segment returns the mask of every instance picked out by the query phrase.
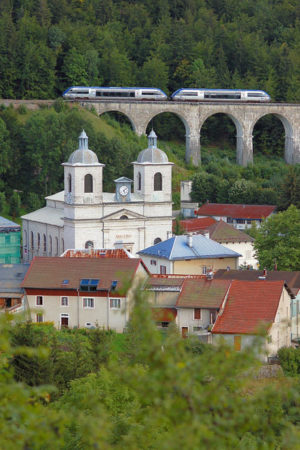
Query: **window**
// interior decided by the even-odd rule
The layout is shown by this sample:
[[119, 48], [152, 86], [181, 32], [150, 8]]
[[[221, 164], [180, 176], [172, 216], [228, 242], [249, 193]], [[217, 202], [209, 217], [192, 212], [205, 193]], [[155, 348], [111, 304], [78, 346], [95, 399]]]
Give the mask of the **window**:
[[30, 236], [31, 234], [31, 247], [33, 250], [34, 246], [34, 236], [32, 230]]
[[70, 173], [68, 176], [68, 192], [72, 192], [72, 177]]
[[43, 248], [44, 252], [47, 252], [47, 241], [45, 233], [43, 236]]
[[62, 237], [61, 242], [61, 251], [64, 252], [64, 240]]
[[67, 314], [61, 314], [61, 327], [63, 327], [68, 328], [69, 324], [69, 315]]
[[201, 319], [201, 309], [199, 308], [194, 308], [194, 319], [197, 320]]
[[58, 239], [59, 238], [55, 237], [55, 244], [56, 252], [55, 250], [57, 256], [58, 254]]
[[157, 266], [155, 265], [157, 265], [157, 261], [155, 260], [150, 260], [150, 264], [153, 265]]
[[156, 239], [155, 237], [154, 244], [155, 245], [161, 242], [162, 241], [158, 236]]
[[61, 306], [68, 306], [68, 297], [61, 297]]
[[38, 233], [37, 238], [37, 246], [39, 250], [40, 247], [40, 233]]
[[158, 172], [154, 176], [154, 191], [162, 191], [162, 174]]
[[94, 298], [83, 298], [83, 308], [94, 308]]
[[236, 223], [239, 224], [244, 224], [245, 223], [245, 219], [236, 219]]
[[118, 280], [113, 280], [111, 283], [111, 291], [114, 291], [116, 289], [118, 282]]
[[43, 316], [43, 314], [42, 313], [38, 313], [37, 315], [36, 313], [36, 322], [38, 323], [42, 323], [44, 321]]
[[233, 219], [231, 217], [227, 217], [227, 223], [233, 223]]
[[36, 299], [36, 305], [39, 306], [43, 306], [43, 296], [37, 296]]
[[49, 240], [49, 253], [51, 257], [52, 254], [52, 238], [50, 235]]
[[142, 173], [138, 172], [138, 190], [141, 190], [141, 174]]
[[166, 274], [166, 266], [162, 265], [160, 267], [160, 274]]
[[205, 275], [207, 274], [207, 267], [206, 266], [202, 266], [202, 274]]
[[193, 332], [200, 332], [202, 329], [202, 327], [198, 326], [194, 327], [193, 328]]
[[127, 220], [128, 218], [128, 216], [126, 215], [122, 215], [120, 218], [120, 220]]
[[93, 178], [91, 174], [86, 174], [84, 180], [84, 192], [87, 193], [92, 193], [93, 191]]
[[91, 241], [87, 241], [85, 244], [85, 249], [93, 248], [94, 246], [93, 242]]
[[24, 232], [24, 245], [27, 246], [27, 233], [25, 229]]
[[215, 311], [211, 311], [210, 314], [210, 324], [214, 324], [216, 320], [216, 313]]
[[110, 301], [110, 308], [113, 309], [120, 309], [121, 306], [120, 299], [111, 298]]
[[80, 281], [80, 290], [83, 291], [95, 291], [97, 290], [97, 286], [99, 282], [99, 279], [83, 279], [81, 280]]

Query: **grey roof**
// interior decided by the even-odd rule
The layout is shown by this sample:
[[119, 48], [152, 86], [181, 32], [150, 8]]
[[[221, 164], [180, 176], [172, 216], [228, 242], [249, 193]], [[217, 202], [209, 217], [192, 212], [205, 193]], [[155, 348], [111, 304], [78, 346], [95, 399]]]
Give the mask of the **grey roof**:
[[45, 223], [49, 225], [53, 225], [61, 227], [63, 227], [64, 223], [63, 218], [64, 212], [62, 209], [49, 207], [45, 207], [40, 209], [22, 216], [22, 219], [24, 219], [36, 222]]
[[182, 235], [180, 236], [176, 236], [140, 251], [138, 254], [143, 255], [149, 255], [170, 260], [200, 259], [211, 258], [236, 258], [241, 256], [240, 254], [223, 246], [216, 242], [201, 235], [196, 235], [190, 236], [191, 240], [191, 247], [188, 243], [189, 236]]
[[25, 291], [20, 286], [29, 268], [30, 264], [0, 264], [0, 294], [11, 293], [22, 293]]
[[73, 152], [70, 156], [68, 160], [68, 164], [79, 164], [90, 165], [99, 164], [98, 158], [97, 156], [92, 150], [88, 149], [88, 138], [84, 130], [83, 130], [80, 136], [79, 137], [79, 148]]
[[17, 224], [1, 216], [0, 217], [0, 232], [3, 232], [20, 231], [21, 229], [20, 225]]
[[159, 164], [164, 163], [168, 163], [168, 159], [167, 155], [163, 151], [158, 148], [157, 147], [157, 137], [154, 131], [152, 130], [148, 136], [148, 148], [140, 152], [137, 159], [137, 162], [142, 163], [155, 163]]

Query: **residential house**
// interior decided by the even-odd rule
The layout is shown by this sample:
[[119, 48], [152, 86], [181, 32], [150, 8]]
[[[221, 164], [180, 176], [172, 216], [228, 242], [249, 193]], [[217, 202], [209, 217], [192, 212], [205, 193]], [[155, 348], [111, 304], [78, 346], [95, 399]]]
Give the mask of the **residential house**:
[[[262, 346], [261, 353], [261, 357], [264, 361], [268, 356], [275, 356], [281, 347], [291, 345], [290, 308], [291, 294], [286, 284], [282, 281], [271, 281], [261, 280], [255, 281], [233, 280], [231, 284], [228, 295], [221, 308], [215, 323], [212, 329], [212, 343], [218, 342], [221, 336], [228, 344], [233, 345], [236, 350], [243, 350], [253, 346], [256, 339], [260, 339]], [[268, 335], [257, 338], [263, 329]]]
[[182, 235], [180, 236], [175, 236], [138, 252], [150, 272], [155, 274], [179, 274], [198, 275], [205, 274], [211, 271], [215, 271], [221, 268], [238, 268], [238, 259], [241, 255], [235, 251], [231, 250], [216, 242], [201, 235]]
[[23, 283], [27, 299], [27, 305], [31, 313], [31, 317], [34, 322], [51, 321], [57, 327], [93, 327], [98, 326], [116, 330], [121, 333], [127, 325], [135, 287], [148, 276], [148, 271], [143, 262], [137, 258], [114, 258], [58, 257], [34, 257]]
[[291, 312], [291, 327], [292, 339], [299, 340], [300, 336], [300, 271], [277, 271], [255, 270], [218, 270], [214, 276], [217, 279], [232, 279], [250, 281], [266, 280], [267, 281], [284, 281], [287, 285], [291, 293], [291, 304], [290, 308]]
[[207, 202], [200, 207], [195, 213], [197, 217], [211, 217], [217, 220], [221, 220], [233, 225], [236, 229], [243, 229], [250, 228], [253, 223], [255, 223], [257, 227], [260, 227], [262, 220], [271, 216], [275, 212], [276, 206], [274, 205], [257, 205], [235, 204], [220, 204]]
[[18, 264], [22, 261], [20, 259], [21, 243], [21, 226], [3, 217], [0, 217], [0, 264]]
[[29, 268], [29, 264], [0, 264], [0, 311], [11, 312], [18, 312], [23, 310], [23, 302], [24, 290], [21, 285], [26, 274]]
[[229, 280], [216, 280], [205, 277], [201, 279], [185, 279], [181, 292], [176, 302], [177, 316], [176, 322], [183, 338], [190, 334], [196, 334], [205, 337], [206, 342], [209, 342], [210, 328], [215, 323], [218, 313], [228, 294], [231, 283]]

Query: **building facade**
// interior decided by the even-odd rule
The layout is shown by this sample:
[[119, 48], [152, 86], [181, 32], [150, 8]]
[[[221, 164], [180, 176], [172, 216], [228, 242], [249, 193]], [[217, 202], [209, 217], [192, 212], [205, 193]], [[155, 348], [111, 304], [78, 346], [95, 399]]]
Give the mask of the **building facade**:
[[0, 264], [19, 264], [21, 255], [21, 226], [3, 217], [0, 217]]
[[162, 240], [167, 239], [172, 231], [172, 165], [163, 151], [157, 148], [157, 135], [152, 130], [148, 138], [148, 148], [140, 152], [137, 159], [133, 164], [133, 180], [123, 177], [118, 178], [115, 182], [115, 192], [111, 193], [103, 192], [103, 175], [104, 165], [99, 163], [97, 155], [88, 148], [88, 138], [84, 131], [79, 136], [79, 148], [72, 153], [67, 162], [63, 163], [64, 171], [64, 190], [56, 194], [46, 197], [46, 206], [38, 210], [23, 216], [23, 253], [25, 261], [29, 261], [35, 256], [58, 256], [67, 249], [96, 248], [124, 248], [134, 254], [140, 250]]

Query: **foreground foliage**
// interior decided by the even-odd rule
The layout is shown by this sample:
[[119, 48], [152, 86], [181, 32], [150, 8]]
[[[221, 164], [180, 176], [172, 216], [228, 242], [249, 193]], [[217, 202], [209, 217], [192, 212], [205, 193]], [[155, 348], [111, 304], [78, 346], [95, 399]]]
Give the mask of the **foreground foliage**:
[[[101, 330], [94, 330], [95, 334], [92, 339], [88, 331], [56, 331], [49, 325], [44, 326], [1, 323], [0, 382], [0, 404], [2, 431], [0, 435], [0, 447], [10, 449], [34, 448], [77, 449], [137, 449], [177, 449], [181, 448], [252, 449], [297, 449], [299, 435], [299, 393], [298, 384], [286, 384], [283, 379], [272, 387], [272, 380], [262, 389], [254, 387], [253, 380], [258, 364], [252, 349], [246, 353], [235, 352], [222, 343], [217, 347], [207, 346], [191, 339], [182, 340], [174, 327], [163, 341], [151, 318], [151, 312], [144, 299], [137, 295], [136, 303], [129, 325], [125, 344], [116, 352], [108, 342], [97, 339], [92, 352], [86, 355], [87, 349], [96, 336], [112, 336]], [[54, 336], [60, 341], [60, 350], [72, 354], [74, 345], [77, 349], [77, 354], [85, 355], [83, 367], [94, 354], [94, 363], [86, 367], [85, 371], [74, 373], [73, 380], [66, 381], [61, 391], [49, 386], [27, 386], [49, 381], [48, 371], [44, 371], [43, 365], [57, 365], [57, 357], [52, 350]], [[27, 333], [30, 337], [20, 347], [19, 342]], [[20, 359], [33, 361], [28, 366], [20, 364]], [[26, 345], [31, 339], [35, 342], [33, 348]], [[68, 372], [62, 371], [61, 376], [68, 378]], [[25, 374], [22, 384], [16, 380], [21, 378]]]

